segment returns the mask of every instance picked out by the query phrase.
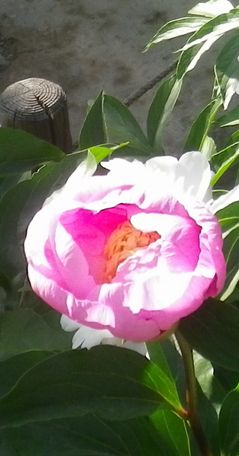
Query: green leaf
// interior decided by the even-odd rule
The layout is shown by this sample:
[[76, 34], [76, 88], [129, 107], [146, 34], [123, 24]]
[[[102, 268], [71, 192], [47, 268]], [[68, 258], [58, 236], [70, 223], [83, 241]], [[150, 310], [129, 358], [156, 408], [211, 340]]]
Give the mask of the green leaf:
[[0, 317], [0, 361], [13, 356], [31, 350], [40, 350], [49, 351], [56, 350], [60, 351], [70, 349], [71, 347], [71, 343], [72, 335], [62, 330], [60, 324], [60, 316], [54, 311], [48, 309], [46, 304], [46, 312], [44, 315], [40, 315], [30, 308], [25, 308], [2, 313]]
[[175, 76], [173, 75], [162, 83], [159, 87], [154, 98], [149, 110], [147, 122], [147, 127], [148, 137], [151, 144], [154, 150], [157, 154], [162, 153], [162, 139], [163, 129], [174, 107], [179, 95], [182, 85], [182, 81], [175, 78]]
[[[223, 99], [225, 110], [227, 108], [234, 93], [238, 93], [239, 87], [239, 66], [238, 61], [239, 49], [239, 36], [237, 32], [226, 44], [221, 51], [217, 58], [216, 63], [215, 70], [217, 78], [219, 92]], [[232, 121], [231, 125], [235, 125]], [[228, 124], [230, 125], [230, 119]]]
[[29, 170], [49, 161], [60, 161], [65, 155], [63, 151], [51, 144], [39, 139], [32, 135], [21, 130], [6, 128], [0, 128], [0, 175], [13, 174]]
[[235, 202], [230, 204], [216, 213], [217, 217], [222, 228], [223, 233], [227, 233], [237, 225], [239, 224], [239, 202], [237, 201]]
[[187, 431], [186, 424], [183, 419], [177, 416], [169, 410], [159, 410], [149, 418], [154, 424], [157, 428], [158, 436], [159, 439], [165, 446], [166, 453], [162, 454], [167, 454], [170, 456], [190, 456], [191, 454], [188, 435]]
[[228, 112], [219, 118], [217, 122], [217, 125], [221, 127], [230, 127], [234, 126], [239, 125], [239, 108], [237, 105], [232, 111]]
[[33, 175], [31, 179], [21, 182], [7, 192], [0, 201], [0, 271], [7, 276], [13, 277], [20, 272], [25, 270], [25, 259], [23, 251], [23, 243], [25, 238], [27, 226], [35, 213], [40, 209], [47, 196], [64, 183], [79, 162], [80, 158], [80, 154], [72, 154], [65, 157], [61, 162], [56, 164], [52, 163], [46, 165]]
[[[221, 100], [215, 99], [209, 103], [203, 110], [198, 117], [194, 122], [192, 126], [186, 141], [184, 149], [187, 151], [194, 150], [198, 150], [200, 151], [205, 150], [205, 142], [208, 141], [208, 133], [215, 119], [217, 113], [221, 105]], [[208, 151], [206, 151], [206, 155], [208, 155]]]
[[219, 180], [231, 167], [237, 163], [239, 156], [239, 144], [238, 142], [233, 144], [218, 152], [212, 156], [212, 164], [217, 170], [213, 177], [212, 176], [211, 185], [214, 186]]
[[108, 95], [104, 95], [103, 100], [103, 115], [106, 143], [117, 144], [129, 142], [128, 147], [134, 149], [137, 153], [147, 155], [151, 153], [151, 147], [141, 128], [136, 120], [127, 107], [114, 97]]
[[210, 361], [209, 361], [203, 357], [198, 353], [194, 351], [193, 356], [194, 360], [195, 374], [198, 381], [203, 392], [212, 405], [214, 406], [217, 412], [218, 412], [221, 406], [223, 400], [225, 396], [226, 392], [214, 374], [214, 368]]
[[219, 420], [220, 431], [221, 443], [223, 451], [226, 456], [238, 456], [239, 452], [239, 397], [239, 384], [234, 390], [227, 395], [221, 409]]
[[3, 396], [9, 392], [14, 386], [22, 375], [34, 366], [45, 359], [50, 356], [51, 353], [43, 351], [28, 351], [28, 352], [12, 357], [6, 360], [0, 362], [1, 373], [0, 390], [0, 396]]
[[239, 359], [238, 355], [239, 337], [239, 310], [230, 304], [214, 300], [208, 300], [200, 309], [185, 319], [181, 320], [180, 326], [180, 330], [192, 347], [212, 362], [227, 369], [239, 372]]
[[0, 198], [9, 190], [22, 180], [28, 180], [26, 179], [22, 179], [22, 174], [18, 173], [18, 174], [11, 175], [6, 177], [0, 177]]
[[224, 255], [227, 263], [227, 275], [223, 293], [221, 297], [223, 301], [227, 299], [233, 292], [238, 283], [239, 277], [239, 261], [238, 257], [239, 235], [239, 202], [237, 201], [232, 203], [219, 211], [216, 214], [222, 229], [224, 241], [223, 246]]
[[99, 163], [105, 159], [111, 157], [111, 155], [123, 148], [127, 147], [128, 146], [128, 142], [124, 143], [123, 143], [116, 146], [98, 146], [90, 147], [88, 150], [94, 157], [97, 163]]
[[172, 39], [181, 36], [195, 32], [199, 28], [208, 20], [204, 18], [195, 17], [191, 17], [185, 17], [173, 20], [167, 23], [161, 27], [149, 42], [146, 47], [146, 51], [153, 45], [157, 44], [163, 41]]
[[210, 0], [210, 1], [199, 3], [196, 6], [189, 10], [188, 14], [210, 17], [218, 16], [219, 14], [228, 13], [233, 7], [231, 3], [227, 0]]
[[183, 363], [182, 358], [179, 352], [176, 348], [174, 343], [173, 338], [160, 341], [147, 343], [147, 347], [150, 359], [160, 367], [170, 379], [171, 382], [175, 385], [174, 387], [178, 392], [181, 401], [184, 401], [185, 391], [186, 386], [185, 381], [185, 376], [184, 367]]
[[163, 342], [156, 341], [158, 342], [148, 343], [147, 347], [150, 358], [150, 360], [154, 362], [164, 373], [167, 379], [168, 384], [175, 397], [179, 405], [180, 401], [177, 389], [177, 383], [179, 372], [179, 367], [178, 365], [180, 360], [175, 356], [175, 348], [171, 341], [167, 340]]
[[53, 356], [38, 364], [24, 374], [12, 390], [0, 400], [0, 427], [3, 428], [39, 422], [50, 421], [55, 419], [79, 417], [91, 413], [96, 414], [104, 419], [120, 420], [149, 415], [161, 406], [173, 403], [177, 405], [177, 399], [169, 389], [167, 379], [162, 371], [155, 365], [148, 361], [142, 356], [128, 350], [114, 347], [97, 347], [87, 351], [83, 350], [66, 352]]
[[[125, 421], [107, 421], [94, 415], [87, 415], [73, 419], [64, 419], [50, 420], [49, 422], [37, 423], [26, 425], [19, 428], [9, 429], [1, 432], [0, 437], [15, 452], [5, 456], [25, 455], [23, 456], [44, 456], [48, 455], [55, 456], [149, 456], [161, 455], [166, 456], [190, 456], [187, 445], [187, 431], [184, 424], [180, 419], [175, 416], [171, 417], [170, 412], [166, 412], [161, 418], [160, 413], [150, 418], [145, 417], [132, 419]], [[164, 427], [158, 428], [156, 421], [160, 424], [160, 418]], [[170, 435], [170, 430], [175, 432], [174, 436]], [[167, 423], [171, 428], [166, 427]]]
[[101, 92], [96, 99], [90, 109], [87, 115], [83, 125], [80, 133], [79, 144], [81, 149], [86, 149], [92, 146], [105, 143], [105, 136], [103, 122], [103, 115], [102, 111], [103, 99], [103, 93]]
[[180, 80], [185, 74], [193, 69], [196, 65], [203, 54], [222, 36], [227, 32], [234, 29], [239, 27], [239, 9], [236, 8], [226, 14], [222, 14], [212, 19], [202, 26], [188, 41], [186, 45], [182, 48], [182, 52], [178, 63], [177, 72], [177, 76]]

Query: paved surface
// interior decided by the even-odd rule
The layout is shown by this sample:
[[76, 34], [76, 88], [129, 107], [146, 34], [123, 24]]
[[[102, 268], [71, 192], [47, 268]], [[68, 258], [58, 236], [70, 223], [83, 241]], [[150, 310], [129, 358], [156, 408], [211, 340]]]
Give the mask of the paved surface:
[[[172, 51], [177, 44], [173, 41], [167, 44], [162, 44], [145, 54], [141, 52], [147, 42], [162, 24], [171, 19], [182, 16], [197, 2], [193, 0], [66, 0], [0, 0], [0, 92], [11, 83], [29, 77], [42, 77], [59, 83], [67, 93], [73, 138], [76, 139], [81, 124], [85, 115], [88, 100], [94, 98], [102, 88], [109, 93], [123, 99], [147, 81], [169, 66], [173, 60]], [[172, 122], [169, 126], [168, 151], [180, 154], [182, 139], [186, 131], [190, 126], [193, 113], [202, 107], [209, 93], [207, 80], [210, 76], [204, 64], [203, 69], [189, 77], [181, 97]], [[153, 95], [153, 90], [134, 104], [132, 109], [143, 126], [145, 123], [147, 107]], [[195, 85], [195, 78], [201, 83]]]

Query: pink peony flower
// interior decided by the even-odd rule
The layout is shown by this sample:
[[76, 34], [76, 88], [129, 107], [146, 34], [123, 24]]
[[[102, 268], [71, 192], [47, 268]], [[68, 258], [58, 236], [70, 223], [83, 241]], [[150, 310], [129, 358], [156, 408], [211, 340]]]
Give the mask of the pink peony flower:
[[29, 278], [33, 289], [41, 298], [58, 311], [78, 323], [91, 328], [108, 331], [117, 338], [136, 342], [154, 339], [181, 319], [198, 309], [208, 297], [214, 297], [222, 290], [225, 279], [225, 262], [222, 251], [222, 239], [221, 230], [215, 215], [210, 185], [211, 171], [207, 161], [200, 152], [188, 152], [178, 160], [173, 157], [159, 157], [150, 159], [144, 164], [136, 160], [131, 162], [121, 159], [113, 159], [103, 165], [110, 170], [106, 176], [92, 176], [95, 169], [86, 162], [80, 165], [60, 191], [52, 195], [30, 223], [25, 244]]

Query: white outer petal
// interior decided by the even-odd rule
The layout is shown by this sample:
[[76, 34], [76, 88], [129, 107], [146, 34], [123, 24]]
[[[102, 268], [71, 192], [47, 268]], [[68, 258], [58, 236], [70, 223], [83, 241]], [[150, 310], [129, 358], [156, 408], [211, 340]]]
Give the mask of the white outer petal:
[[209, 163], [205, 157], [201, 152], [188, 152], [183, 154], [179, 160], [178, 165], [176, 172], [176, 195], [187, 195], [188, 197], [192, 197], [196, 200], [206, 202], [210, 200], [212, 196], [211, 188], [210, 181], [211, 183], [212, 174]]
[[100, 344], [105, 345], [111, 345], [115, 346], [129, 349], [135, 351], [143, 356], [147, 356], [147, 349], [145, 343], [138, 343], [129, 341], [125, 341], [121, 339], [114, 337], [108, 329], [102, 330], [94, 329], [80, 324], [74, 321], [65, 315], [62, 315], [60, 322], [62, 329], [68, 332], [76, 331], [73, 337], [72, 342], [72, 348], [75, 349], [79, 347], [89, 349]]

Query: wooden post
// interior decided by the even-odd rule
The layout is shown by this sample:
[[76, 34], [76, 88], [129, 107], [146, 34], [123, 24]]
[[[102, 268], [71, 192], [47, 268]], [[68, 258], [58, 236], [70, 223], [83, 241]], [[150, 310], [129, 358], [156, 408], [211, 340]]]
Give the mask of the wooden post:
[[36, 78], [31, 78], [19, 81], [7, 87], [0, 96], [1, 126], [21, 129], [26, 131], [57, 146], [67, 153], [72, 152], [72, 142], [70, 130], [66, 96], [64, 91], [60, 86], [48, 80]]

